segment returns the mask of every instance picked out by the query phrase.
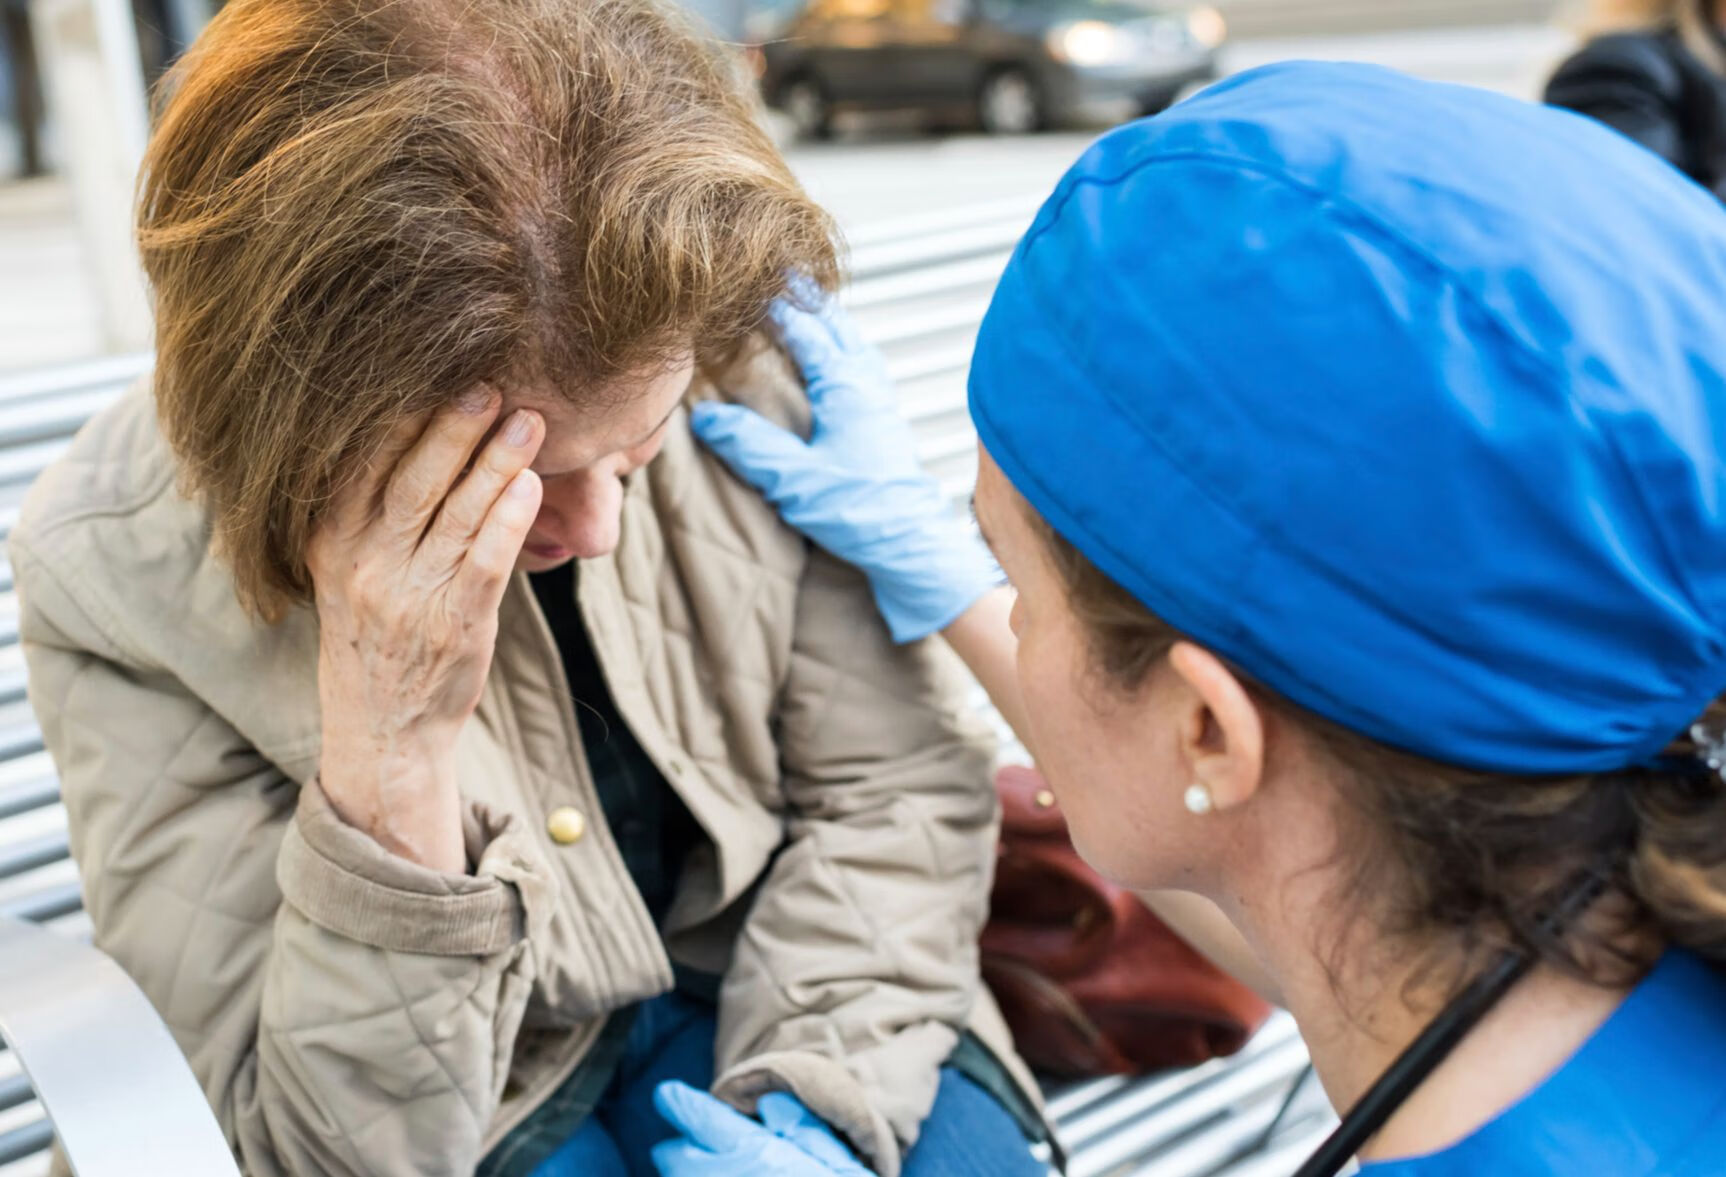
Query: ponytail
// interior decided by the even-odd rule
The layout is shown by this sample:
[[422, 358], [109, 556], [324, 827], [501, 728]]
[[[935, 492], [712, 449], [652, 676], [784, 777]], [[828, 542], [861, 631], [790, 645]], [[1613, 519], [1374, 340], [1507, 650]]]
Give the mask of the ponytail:
[[1665, 941], [1688, 949], [1716, 963], [1726, 966], [1726, 774], [1726, 699], [1713, 704], [1683, 739], [1667, 751], [1676, 771], [1646, 775], [1631, 794], [1638, 829], [1627, 876], [1635, 899], [1647, 912]]

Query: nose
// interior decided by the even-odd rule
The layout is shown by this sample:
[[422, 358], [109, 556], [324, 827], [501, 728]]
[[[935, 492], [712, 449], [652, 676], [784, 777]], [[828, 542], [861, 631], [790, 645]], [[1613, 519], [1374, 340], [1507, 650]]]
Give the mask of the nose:
[[615, 471], [583, 470], [545, 480], [541, 509], [528, 538], [528, 546], [561, 549], [581, 560], [607, 555], [615, 549], [619, 540], [623, 494], [623, 484]]

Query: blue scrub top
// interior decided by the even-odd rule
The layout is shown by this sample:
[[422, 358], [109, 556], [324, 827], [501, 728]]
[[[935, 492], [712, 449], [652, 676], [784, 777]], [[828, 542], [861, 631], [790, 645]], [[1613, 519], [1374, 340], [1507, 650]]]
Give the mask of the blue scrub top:
[[1685, 952], [1671, 950], [1572, 1059], [1526, 1097], [1454, 1147], [1425, 1157], [1363, 1165], [1360, 1177], [1715, 1177], [1726, 1173], [1726, 975]]

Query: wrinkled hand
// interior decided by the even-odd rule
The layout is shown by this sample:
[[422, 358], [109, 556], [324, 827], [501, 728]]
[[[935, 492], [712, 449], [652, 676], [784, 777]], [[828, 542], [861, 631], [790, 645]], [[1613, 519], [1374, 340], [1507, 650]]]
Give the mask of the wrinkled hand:
[[662, 1117], [683, 1135], [655, 1147], [653, 1157], [661, 1177], [723, 1177], [728, 1174], [767, 1177], [872, 1177], [831, 1131], [791, 1095], [775, 1092], [762, 1097], [757, 1106], [761, 1122], [748, 1118], [712, 1096], [676, 1081], [659, 1085], [654, 1102]]
[[806, 384], [814, 415], [813, 434], [807, 443], [740, 406], [710, 403], [697, 406], [691, 417], [694, 432], [742, 478], [762, 492], [788, 524], [867, 575], [879, 608], [900, 643], [920, 639], [947, 626], [999, 581], [994, 561], [971, 529], [955, 516], [936, 482], [920, 467], [913, 435], [898, 410], [889, 375], [879, 353], [863, 341], [852, 321], [834, 306], [812, 314], [783, 301], [774, 306], [773, 319]]
[[320, 783], [340, 816], [396, 853], [436, 869], [465, 870], [458, 793], [449, 759], [457, 734], [479, 701], [493, 654], [501, 597], [540, 505], [541, 485], [529, 468], [543, 439], [543, 421], [534, 413], [518, 410], [487, 440], [501, 408], [496, 393], [484, 393], [398, 430], [362, 475], [337, 496], [308, 548], [320, 628], [319, 690], [324, 723]]

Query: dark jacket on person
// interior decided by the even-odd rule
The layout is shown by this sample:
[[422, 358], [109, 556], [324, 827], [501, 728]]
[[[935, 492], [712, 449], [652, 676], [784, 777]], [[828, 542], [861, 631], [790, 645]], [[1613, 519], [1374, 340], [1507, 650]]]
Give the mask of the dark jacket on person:
[[1549, 82], [1545, 101], [1595, 118], [1653, 150], [1721, 198], [1726, 200], [1726, 78], [1687, 46], [1677, 29], [1607, 35], [1592, 41], [1562, 65]]

